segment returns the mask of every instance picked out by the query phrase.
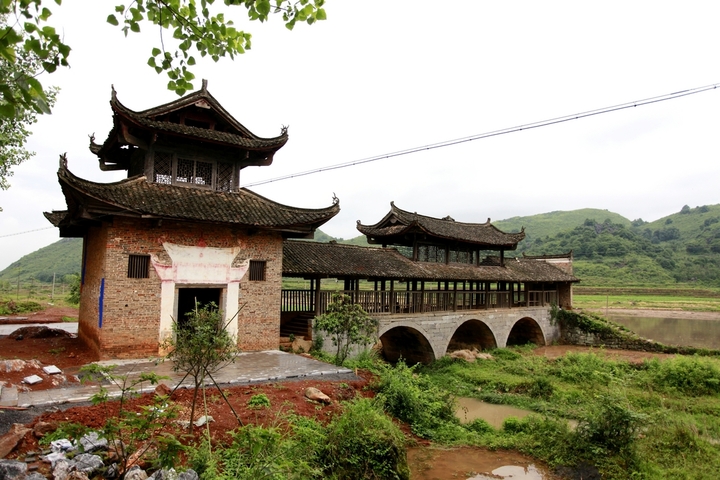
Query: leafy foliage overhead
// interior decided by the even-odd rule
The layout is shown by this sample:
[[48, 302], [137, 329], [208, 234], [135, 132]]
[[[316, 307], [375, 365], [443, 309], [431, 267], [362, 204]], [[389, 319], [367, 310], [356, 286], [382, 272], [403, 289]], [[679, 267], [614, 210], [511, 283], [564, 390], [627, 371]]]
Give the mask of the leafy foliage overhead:
[[[158, 45], [151, 47], [148, 65], [159, 73], [166, 72], [169, 78], [168, 88], [181, 95], [193, 88], [192, 81], [195, 77], [190, 68], [196, 63], [195, 55], [208, 56], [216, 61], [224, 57], [233, 58], [251, 48], [251, 34], [237, 28], [231, 16], [243, 6], [250, 21], [266, 22], [273, 14], [280, 15], [287, 29], [293, 29], [298, 22], [310, 24], [326, 19], [323, 0], [225, 0], [221, 2], [213, 0], [135, 0], [127, 5], [118, 3], [108, 15], [107, 22], [120, 28], [125, 35], [141, 32], [141, 26], [159, 27]], [[71, 49], [50, 23], [52, 13], [50, 0], [0, 0], [0, 58], [13, 65], [24, 55], [31, 55], [36, 59], [41, 70], [50, 73], [69, 65], [68, 59]], [[18, 109], [34, 111], [38, 113], [50, 113], [48, 97], [36, 75], [16, 75], [0, 80], [0, 119], [14, 118], [18, 113]], [[61, 0], [54, 0], [55, 5], [61, 5]]]

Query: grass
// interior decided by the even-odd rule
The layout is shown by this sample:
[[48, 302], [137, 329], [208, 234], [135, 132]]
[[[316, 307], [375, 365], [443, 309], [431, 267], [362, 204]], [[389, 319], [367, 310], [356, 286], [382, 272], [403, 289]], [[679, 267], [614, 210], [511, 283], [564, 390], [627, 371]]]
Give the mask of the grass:
[[[603, 478], [668, 478], [707, 479], [716, 478], [720, 463], [720, 359], [682, 356], [660, 362], [655, 360], [637, 364], [606, 359], [592, 353], [575, 353], [553, 360], [534, 355], [531, 349], [496, 349], [493, 360], [472, 363], [444, 358], [418, 372], [436, 387], [459, 396], [469, 396], [493, 403], [503, 403], [538, 412], [522, 420], [512, 419], [500, 430], [484, 428], [455, 439], [461, 443], [516, 449], [547, 462], [552, 466], [574, 466], [586, 462], [597, 467]], [[578, 427], [574, 432], [566, 427], [566, 419], [578, 420]]]
[[670, 309], [688, 311], [697, 311], [720, 312], [720, 295], [716, 298], [710, 297], [675, 296], [645, 295], [587, 295], [575, 294], [573, 297], [573, 307], [592, 310], [603, 310], [607, 307], [611, 308], [638, 309]]

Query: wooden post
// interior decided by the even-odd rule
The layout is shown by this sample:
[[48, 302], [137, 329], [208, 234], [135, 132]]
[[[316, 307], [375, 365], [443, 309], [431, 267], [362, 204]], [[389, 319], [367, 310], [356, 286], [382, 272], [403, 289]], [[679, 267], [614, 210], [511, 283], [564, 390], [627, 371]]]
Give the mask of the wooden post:
[[453, 290], [453, 311], [455, 312], [457, 309], [457, 281], [453, 282], [454, 287]]
[[315, 316], [321, 315], [320, 309], [321, 305], [320, 296], [320, 290], [321, 278], [316, 278], [314, 284], [314, 306]]

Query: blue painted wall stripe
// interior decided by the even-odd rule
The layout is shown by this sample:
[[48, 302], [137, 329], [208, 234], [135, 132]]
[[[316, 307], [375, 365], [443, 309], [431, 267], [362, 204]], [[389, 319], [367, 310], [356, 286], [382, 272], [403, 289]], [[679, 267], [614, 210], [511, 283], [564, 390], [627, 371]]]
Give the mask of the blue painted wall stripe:
[[104, 286], [105, 280], [103, 277], [101, 280], [99, 299], [98, 310], [99, 314], [98, 323], [99, 328], [102, 328], [103, 320], [103, 310], [104, 290]]

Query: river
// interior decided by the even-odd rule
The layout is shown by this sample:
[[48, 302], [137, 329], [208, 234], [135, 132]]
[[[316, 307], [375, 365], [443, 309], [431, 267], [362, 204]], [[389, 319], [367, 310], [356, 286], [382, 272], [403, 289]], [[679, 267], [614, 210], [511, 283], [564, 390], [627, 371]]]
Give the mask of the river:
[[637, 314], [631, 311], [614, 312], [610, 310], [607, 316], [609, 320], [624, 326], [641, 336], [650, 339], [669, 345], [688, 346], [713, 349], [720, 349], [720, 313], [711, 313], [705, 312], [697, 318], [693, 318], [692, 312], [683, 312], [663, 311], [651, 312], [653, 316], [645, 316], [647, 311]]

